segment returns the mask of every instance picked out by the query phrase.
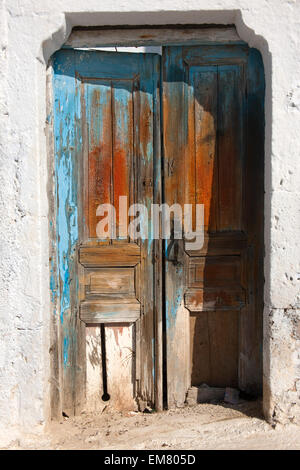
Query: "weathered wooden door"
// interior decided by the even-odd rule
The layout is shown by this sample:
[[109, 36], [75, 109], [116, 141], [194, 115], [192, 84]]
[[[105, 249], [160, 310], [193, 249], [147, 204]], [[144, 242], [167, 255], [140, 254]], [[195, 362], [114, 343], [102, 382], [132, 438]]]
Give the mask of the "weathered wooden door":
[[[57, 205], [58, 283], [60, 287], [60, 311], [63, 352], [63, 409], [69, 413], [78, 410], [86, 401], [95, 408], [110, 397], [112, 403], [118, 408], [133, 409], [136, 396], [147, 402], [154, 403], [154, 282], [154, 268], [153, 261], [155, 246], [151, 237], [151, 205], [156, 197], [158, 186], [153, 182], [160, 179], [160, 154], [159, 133], [156, 128], [159, 124], [159, 92], [160, 62], [159, 55], [63, 50], [56, 53], [54, 61], [56, 183]], [[148, 211], [147, 236], [132, 241], [127, 235], [128, 209], [133, 204], [142, 204]], [[115, 209], [116, 221], [115, 233], [101, 239], [96, 228], [105, 214], [98, 212], [100, 205], [109, 204]], [[125, 210], [120, 218], [120, 197], [127, 198]], [[158, 165], [154, 165], [154, 154]]]
[[166, 382], [168, 407], [184, 403], [187, 388], [191, 385], [230, 386], [239, 388], [249, 393], [260, 393], [262, 379], [261, 354], [262, 341], [263, 243], [263, 181], [264, 117], [263, 110], [264, 88], [263, 69], [258, 51], [241, 46], [193, 46], [189, 47], [168, 47], [164, 48], [163, 86], [164, 178], [164, 200], [169, 204], [204, 204], [204, 217], [205, 239], [202, 249], [187, 250], [184, 240], [166, 241], [165, 248], [166, 349]]
[[[53, 300], [59, 313], [62, 363], [61, 383], [63, 410], [69, 413], [78, 411], [87, 401], [96, 405], [109, 397], [118, 408], [133, 408], [136, 398], [160, 408], [163, 401], [170, 407], [183, 404], [189, 386], [204, 383], [213, 386], [234, 386], [251, 393], [259, 393], [261, 388], [263, 204], [264, 79], [260, 55], [257, 51], [241, 45], [229, 46], [171, 46], [163, 48], [163, 73], [160, 79], [160, 56], [153, 54], [137, 54], [72, 50], [60, 50], [54, 57], [54, 124], [56, 211], [51, 230], [55, 227], [57, 274], [55, 262], [52, 267]], [[188, 250], [185, 239], [153, 240], [152, 203], [204, 205], [204, 246]], [[119, 196], [127, 196], [127, 207], [134, 203], [142, 204], [146, 209], [147, 235], [134, 241], [123, 233], [130, 217], [120, 218]], [[97, 209], [102, 204], [110, 204], [116, 209], [116, 236], [100, 239], [97, 229], [101, 216]], [[59, 346], [56, 352], [58, 365], [60, 355]], [[160, 109], [160, 94], [164, 100]]]

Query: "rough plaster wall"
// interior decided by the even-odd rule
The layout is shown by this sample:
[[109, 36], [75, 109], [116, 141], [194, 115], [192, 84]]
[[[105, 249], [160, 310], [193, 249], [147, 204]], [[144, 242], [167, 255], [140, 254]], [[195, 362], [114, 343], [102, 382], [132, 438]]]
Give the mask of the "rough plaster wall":
[[1, 308], [0, 313], [0, 440], [4, 443], [17, 438], [21, 432], [38, 432], [49, 417], [49, 355], [49, 341], [48, 334], [50, 321], [47, 211], [47, 154], [45, 133], [46, 103], [46, 63], [53, 52], [63, 44], [73, 25], [199, 23], [235, 23], [242, 38], [262, 51], [266, 75], [266, 164], [265, 233], [266, 247], [265, 270], [265, 408], [267, 416], [283, 421], [289, 419], [299, 420], [299, 360], [298, 356], [299, 340], [294, 326], [300, 318], [299, 273], [300, 248], [299, 200], [300, 106], [300, 60], [299, 56], [300, 38], [300, 1], [293, 0], [152, 0], [151, 11], [146, 13], [145, 1], [140, 0], [107, 2], [75, 0], [0, 0], [0, 154], [1, 158], [0, 181], [1, 272], [0, 285]]
[[269, 379], [265, 382], [264, 390], [266, 411], [270, 416], [270, 420], [275, 423], [279, 422], [285, 424], [291, 422], [300, 424], [300, 408], [299, 404], [300, 390], [300, 319], [299, 310], [295, 309], [269, 309], [269, 314], [265, 316], [266, 352], [268, 356], [266, 363], [265, 374], [269, 375]]

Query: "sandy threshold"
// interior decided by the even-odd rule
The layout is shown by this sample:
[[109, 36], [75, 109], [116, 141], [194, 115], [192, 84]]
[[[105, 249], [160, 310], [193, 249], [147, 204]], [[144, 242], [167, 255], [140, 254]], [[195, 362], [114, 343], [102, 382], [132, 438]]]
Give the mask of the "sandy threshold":
[[158, 449], [184, 449], [188, 450], [195, 449], [300, 449], [300, 427], [293, 425], [285, 426], [278, 426], [274, 429], [265, 422], [261, 415], [261, 402], [244, 402], [234, 406], [223, 404], [214, 405], [210, 404], [205, 404], [157, 413], [118, 413], [107, 408], [100, 414], [91, 414], [83, 413], [79, 416], [72, 418], [65, 418], [60, 422], [52, 423], [43, 437], [28, 438], [17, 442], [9, 448], [22, 449], [132, 449], [138, 450], [147, 449], [153, 450]]

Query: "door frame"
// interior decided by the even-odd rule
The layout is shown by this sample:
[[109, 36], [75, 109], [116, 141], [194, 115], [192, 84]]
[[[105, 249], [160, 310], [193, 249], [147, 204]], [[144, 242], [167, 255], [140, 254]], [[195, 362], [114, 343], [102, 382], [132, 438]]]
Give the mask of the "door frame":
[[[119, 46], [182, 45], [226, 45], [230, 44], [247, 45], [238, 35], [234, 25], [216, 26], [209, 27], [205, 26], [173, 25], [175, 26], [148, 27], [101, 27], [97, 28], [81, 27], [73, 28], [72, 32], [62, 48], [72, 49], [77, 48], [91, 48], [109, 46]], [[62, 374], [64, 355], [64, 347], [60, 322], [60, 293], [58, 271], [57, 243], [59, 235], [56, 230], [57, 210], [57, 203], [55, 189], [55, 178], [56, 172], [55, 163], [54, 140], [55, 136], [51, 124], [47, 128], [47, 140], [49, 152], [48, 166], [50, 175], [48, 184], [49, 204], [50, 262], [50, 278], [51, 300], [54, 314], [50, 326], [51, 348], [51, 386], [51, 415], [55, 418], [60, 418], [63, 410], [62, 397]], [[157, 241], [155, 251], [155, 282], [154, 286], [156, 298], [155, 319], [155, 406], [156, 410], [162, 410], [164, 405], [163, 400], [164, 365], [163, 360], [163, 310], [162, 250], [161, 241]], [[48, 123], [53, 124], [53, 104], [52, 67], [50, 62], [47, 77], [47, 109]], [[161, 189], [160, 184], [156, 190], [156, 198], [154, 202], [161, 203]], [[81, 377], [85, 376], [85, 365], [81, 363]], [[160, 135], [156, 135], [158, 149], [161, 145]], [[74, 406], [74, 410], [67, 410], [71, 413], [81, 408]], [[78, 403], [78, 399], [74, 396], [74, 402]], [[161, 172], [160, 166], [156, 171]], [[82, 379], [78, 382], [83, 385]]]

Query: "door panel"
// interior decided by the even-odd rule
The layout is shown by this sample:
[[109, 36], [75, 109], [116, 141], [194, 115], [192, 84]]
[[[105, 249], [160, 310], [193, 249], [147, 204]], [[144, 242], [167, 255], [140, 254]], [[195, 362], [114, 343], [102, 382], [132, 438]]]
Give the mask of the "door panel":
[[[263, 207], [256, 203], [255, 212], [251, 209], [253, 198], [262, 202], [263, 186], [260, 174], [256, 184], [254, 173], [254, 160], [262, 173], [263, 149], [262, 131], [258, 132], [259, 137], [255, 144], [251, 134], [256, 119], [256, 126], [263, 130], [263, 94], [264, 84], [259, 54], [242, 46], [193, 46], [189, 47], [164, 47], [163, 84], [163, 109], [165, 200], [171, 206], [174, 202], [204, 204], [204, 222], [205, 236], [203, 248], [195, 250], [186, 250], [184, 242], [175, 240], [166, 245], [165, 277], [166, 299], [167, 399], [169, 406], [183, 404], [188, 386], [204, 383], [214, 386], [237, 386], [248, 392], [257, 393], [261, 390], [262, 286], [262, 248], [263, 226], [262, 217]], [[250, 108], [249, 93], [257, 95], [256, 107]], [[172, 245], [176, 245], [177, 254], [175, 262], [171, 255]], [[256, 84], [250, 78], [256, 75]], [[247, 329], [251, 331], [250, 340]], [[254, 275], [253, 266], [257, 269]]]
[[[74, 222], [78, 230], [78, 240], [73, 249], [77, 251], [78, 262], [75, 266], [76, 274], [69, 281], [77, 292], [72, 301], [73, 330], [65, 333], [67, 341], [73, 335], [72, 351], [78, 347], [77, 357], [70, 366], [73, 370], [73, 376], [82, 376], [80, 390], [85, 388], [88, 399], [87, 408], [101, 407], [101, 397], [104, 392], [110, 393], [110, 402], [117, 408], [135, 408], [137, 396], [153, 405], [155, 393], [153, 370], [155, 366], [153, 345], [154, 331], [154, 269], [152, 261], [155, 248], [151, 235], [153, 231], [149, 216], [148, 227], [150, 237], [133, 241], [127, 236], [128, 208], [135, 203], [143, 204], [149, 209], [154, 200], [155, 158], [160, 161], [159, 131], [155, 129], [159, 122], [159, 56], [152, 54], [137, 54], [102, 52], [72, 51], [64, 50], [55, 55], [55, 78], [60, 80], [62, 89], [68, 103], [75, 103], [67, 116], [61, 116], [59, 107], [56, 116], [58, 128], [69, 131], [69, 123], [75, 123], [73, 130], [75, 144], [70, 149], [67, 140], [63, 149], [57, 144], [59, 150], [66, 153], [73, 152], [71, 158], [75, 166], [73, 181], [69, 179], [70, 191], [78, 193], [78, 217], [71, 220], [67, 205], [62, 209], [68, 222], [68, 232]], [[116, 212], [116, 226], [114, 232], [110, 226], [108, 236], [99, 234], [99, 223], [105, 213], [100, 214], [96, 209], [102, 204], [112, 204]], [[79, 409], [84, 401], [84, 393], [79, 397], [72, 381], [69, 388], [74, 391], [64, 399], [64, 407]], [[124, 215], [119, 206], [119, 196], [128, 197]], [[72, 86], [63, 88], [67, 78]], [[105, 391], [103, 374], [107, 374]], [[85, 385], [85, 368], [88, 375]]]

